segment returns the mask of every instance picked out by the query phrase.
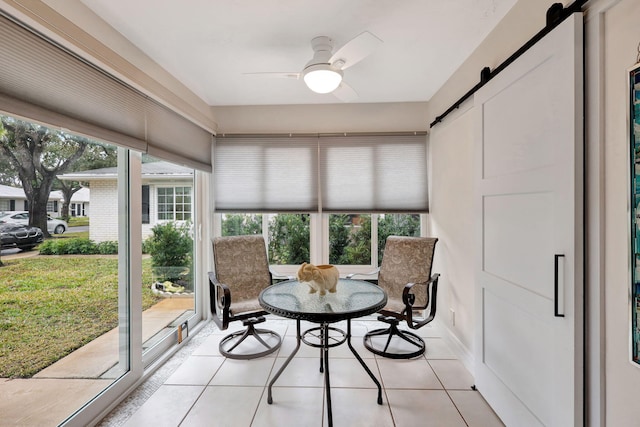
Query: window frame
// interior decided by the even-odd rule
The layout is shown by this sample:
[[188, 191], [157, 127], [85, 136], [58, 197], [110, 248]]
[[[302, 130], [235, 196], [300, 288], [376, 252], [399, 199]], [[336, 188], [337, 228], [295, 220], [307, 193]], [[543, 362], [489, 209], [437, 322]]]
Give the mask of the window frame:
[[[156, 218], [158, 222], [169, 221], [184, 222], [189, 221], [193, 221], [194, 214], [193, 211], [193, 187], [189, 185], [177, 185], [173, 186], [157, 186], [155, 189], [156, 198], [155, 202], [156, 212]], [[163, 211], [160, 209], [161, 203], [160, 198], [161, 200], [160, 190], [168, 190], [172, 190], [171, 199], [171, 211]], [[189, 199], [189, 203], [177, 202], [178, 196], [176, 192], [177, 189], [189, 189], [188, 195]], [[178, 211], [176, 207], [179, 205], [183, 207], [189, 207], [189, 211], [182, 210]], [[161, 218], [161, 214], [166, 214], [171, 212], [171, 218]], [[188, 213], [188, 218], [177, 219], [178, 213], [180, 213], [184, 217]], [[168, 202], [163, 204], [169, 206]], [[180, 196], [185, 197], [185, 193]]]
[[[329, 213], [310, 213], [310, 262], [317, 265], [329, 263]], [[381, 214], [371, 212], [371, 264], [365, 265], [336, 265], [340, 272], [341, 276], [353, 273], [371, 273], [378, 269], [378, 219]], [[292, 277], [296, 275], [299, 265], [286, 265], [270, 264], [271, 270], [280, 275]], [[214, 237], [222, 236], [222, 217], [223, 213], [215, 213], [213, 216], [213, 223]], [[428, 236], [428, 214], [422, 213], [420, 216], [420, 236]], [[262, 234], [268, 247], [269, 242], [268, 237], [268, 214], [260, 212], [262, 216]]]

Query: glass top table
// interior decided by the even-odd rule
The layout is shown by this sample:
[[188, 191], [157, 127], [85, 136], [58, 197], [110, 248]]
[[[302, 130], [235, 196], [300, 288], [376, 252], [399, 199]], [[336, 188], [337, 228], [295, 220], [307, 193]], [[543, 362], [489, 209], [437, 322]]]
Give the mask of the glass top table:
[[[259, 296], [259, 303], [267, 311], [275, 315], [296, 320], [296, 332], [297, 345], [291, 354], [269, 383], [267, 403], [272, 404], [272, 387], [298, 351], [301, 342], [321, 349], [320, 372], [324, 372], [328, 419], [330, 427], [332, 426], [332, 417], [328, 349], [346, 342], [351, 351], [377, 386], [378, 390], [378, 404], [382, 404], [382, 392], [380, 383], [351, 344], [351, 319], [368, 315], [377, 312], [386, 305], [387, 296], [384, 290], [370, 282], [348, 279], [339, 279], [336, 292], [320, 296], [319, 292], [309, 293], [310, 288], [307, 284], [292, 280], [279, 283], [264, 289]], [[320, 324], [320, 326], [301, 332], [301, 320]], [[347, 331], [345, 332], [328, 324], [347, 320]], [[319, 343], [312, 342], [310, 337], [318, 338]], [[335, 333], [339, 334], [340, 338], [335, 338]]]
[[278, 283], [263, 290], [259, 297], [259, 302], [264, 309], [278, 316], [309, 321], [316, 323], [333, 323], [338, 321], [360, 317], [377, 312], [386, 305], [387, 299], [385, 291], [379, 287], [371, 283], [363, 281], [346, 279], [340, 279], [337, 286], [337, 292], [320, 296], [318, 292], [309, 294], [309, 285], [294, 280]]

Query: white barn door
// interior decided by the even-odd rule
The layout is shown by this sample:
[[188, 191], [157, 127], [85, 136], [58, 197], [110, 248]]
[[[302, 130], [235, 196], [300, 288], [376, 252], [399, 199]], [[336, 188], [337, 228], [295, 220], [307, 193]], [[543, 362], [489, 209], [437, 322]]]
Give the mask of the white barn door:
[[582, 426], [583, 396], [583, 107], [582, 13], [570, 17], [494, 78], [474, 95], [474, 110], [476, 117], [476, 170], [475, 189], [478, 218], [477, 226], [476, 289], [477, 332], [475, 349], [476, 387], [508, 426]]

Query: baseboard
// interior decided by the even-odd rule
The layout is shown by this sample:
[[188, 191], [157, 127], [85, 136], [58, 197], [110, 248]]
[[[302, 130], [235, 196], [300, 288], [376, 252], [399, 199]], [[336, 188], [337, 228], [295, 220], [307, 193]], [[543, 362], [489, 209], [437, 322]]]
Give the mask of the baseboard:
[[443, 331], [442, 338], [447, 344], [471, 374], [474, 375], [475, 369], [475, 360], [472, 351], [466, 347], [446, 324], [437, 318], [433, 321], [439, 329]]

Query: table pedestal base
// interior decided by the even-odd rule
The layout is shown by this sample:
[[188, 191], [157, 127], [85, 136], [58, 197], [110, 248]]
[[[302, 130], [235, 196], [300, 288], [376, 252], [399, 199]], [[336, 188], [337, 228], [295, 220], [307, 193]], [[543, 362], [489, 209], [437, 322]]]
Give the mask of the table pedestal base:
[[[322, 323], [320, 327], [310, 329], [303, 334], [301, 333], [300, 320], [296, 320], [296, 335], [297, 343], [295, 348], [284, 363], [276, 373], [268, 385], [268, 396], [267, 403], [273, 404], [272, 391], [273, 385], [299, 350], [301, 341], [310, 346], [321, 348], [320, 368], [320, 372], [324, 371], [328, 421], [330, 427], [333, 427], [332, 416], [332, 409], [330, 387], [329, 360], [329, 348], [342, 344], [346, 341], [349, 348], [359, 362], [376, 385], [378, 389], [378, 394], [377, 403], [381, 405], [383, 403], [382, 396], [382, 389], [380, 383], [354, 348], [351, 343], [351, 319], [347, 319], [347, 332], [344, 338], [337, 340], [329, 336], [329, 330], [335, 331], [344, 332], [336, 328], [330, 327], [328, 323]], [[320, 345], [312, 343], [304, 339], [309, 331], [320, 330]], [[329, 342], [333, 339], [335, 342]]]

